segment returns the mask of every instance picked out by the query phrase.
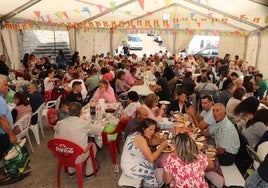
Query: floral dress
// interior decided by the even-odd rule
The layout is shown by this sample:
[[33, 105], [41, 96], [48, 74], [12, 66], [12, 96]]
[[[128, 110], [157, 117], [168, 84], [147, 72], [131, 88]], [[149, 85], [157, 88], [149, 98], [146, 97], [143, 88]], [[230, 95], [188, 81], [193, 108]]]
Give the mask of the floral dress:
[[136, 179], [140, 179], [143, 180], [145, 186], [146, 185], [152, 187], [158, 187], [158, 183], [155, 176], [154, 169], [154, 164], [146, 160], [140, 149], [134, 146], [134, 141], [137, 135], [141, 134], [137, 132], [135, 132], [127, 137], [127, 139], [124, 145], [122, 154], [121, 159], [121, 168], [123, 173], [129, 177]]
[[208, 188], [208, 185], [205, 180], [205, 170], [208, 164], [206, 155], [201, 153], [198, 157], [198, 159], [191, 163], [184, 162], [178, 158], [175, 154], [170, 154], [167, 158], [163, 165], [165, 172], [171, 176], [172, 176], [172, 181], [170, 185], [170, 188]]

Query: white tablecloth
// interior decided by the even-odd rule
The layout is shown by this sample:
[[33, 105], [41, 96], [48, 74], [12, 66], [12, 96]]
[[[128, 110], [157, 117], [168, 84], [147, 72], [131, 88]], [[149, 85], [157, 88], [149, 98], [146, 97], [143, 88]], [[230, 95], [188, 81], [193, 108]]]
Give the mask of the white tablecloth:
[[139, 94], [138, 95], [142, 96], [146, 96], [152, 93], [155, 93], [149, 88], [149, 84], [155, 84], [155, 81], [149, 81], [147, 84], [146, 82], [142, 85], [136, 85], [131, 87], [128, 92], [131, 91], [135, 91]]
[[[117, 116], [117, 115], [121, 109], [121, 103], [117, 103], [105, 103], [105, 108], [99, 115], [97, 111], [96, 112], [97, 114], [93, 120], [90, 114], [90, 110], [89, 106], [85, 106], [82, 110], [82, 113], [80, 117], [83, 119], [90, 121], [93, 125], [102, 127], [103, 130], [108, 123], [115, 126], [116, 126], [119, 120], [119, 119]], [[95, 140], [96, 144], [100, 147], [102, 147], [102, 136], [101, 134], [99, 135], [88, 135], [95, 138]], [[108, 109], [108, 108], [112, 108], [116, 110], [115, 113], [105, 113], [105, 109]]]

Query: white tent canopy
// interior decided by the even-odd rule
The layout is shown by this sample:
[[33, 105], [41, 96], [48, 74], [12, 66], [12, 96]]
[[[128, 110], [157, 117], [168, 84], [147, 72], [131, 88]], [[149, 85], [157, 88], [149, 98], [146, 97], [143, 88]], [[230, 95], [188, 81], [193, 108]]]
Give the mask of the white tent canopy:
[[173, 53], [177, 53], [187, 45], [189, 41], [195, 34], [214, 35], [220, 35], [219, 50], [221, 58], [225, 53], [236, 54], [245, 59], [251, 64], [255, 65], [260, 69], [268, 65], [267, 56], [268, 46], [263, 44], [268, 42], [268, 32], [267, 28], [268, 22], [268, 4], [267, 0], [97, 0], [56, 0], [18, 0], [14, 1], [5, 1], [0, 3], [0, 19], [2, 28], [1, 32], [3, 44], [0, 44], [0, 51], [8, 54], [12, 67], [16, 67], [15, 65], [18, 60], [18, 54], [14, 36], [15, 29], [42, 29], [56, 30], [63, 27], [69, 31], [70, 43], [73, 50], [78, 50], [83, 54], [113, 51], [118, 45], [122, 36], [130, 32], [144, 32], [155, 31], [160, 33], [168, 49]]

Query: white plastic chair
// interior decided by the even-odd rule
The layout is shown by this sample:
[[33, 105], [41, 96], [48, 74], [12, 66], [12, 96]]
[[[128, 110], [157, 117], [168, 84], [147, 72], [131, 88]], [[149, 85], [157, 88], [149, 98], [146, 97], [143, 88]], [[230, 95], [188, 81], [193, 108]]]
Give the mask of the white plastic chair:
[[31, 120], [32, 114], [33, 113], [27, 113], [17, 120], [17, 122], [13, 125], [18, 126], [19, 126], [21, 132], [20, 133], [16, 135], [16, 136], [19, 143], [21, 139], [26, 136], [28, 142], [32, 151], [33, 152], [34, 152], [33, 148], [28, 132]]
[[44, 134], [44, 132], [42, 122], [42, 112], [45, 107], [46, 104], [44, 103], [31, 115], [33, 116], [37, 114], [38, 118], [37, 123], [34, 125], [30, 125], [30, 127], [29, 127], [32, 131], [36, 140], [38, 146], [39, 144], [40, 146], [40, 138], [39, 133], [39, 129], [40, 127], [43, 138], [45, 137]]
[[56, 100], [48, 101], [46, 104], [46, 108], [48, 109], [54, 107], [57, 111], [59, 109], [61, 98], [61, 96], [59, 96]]

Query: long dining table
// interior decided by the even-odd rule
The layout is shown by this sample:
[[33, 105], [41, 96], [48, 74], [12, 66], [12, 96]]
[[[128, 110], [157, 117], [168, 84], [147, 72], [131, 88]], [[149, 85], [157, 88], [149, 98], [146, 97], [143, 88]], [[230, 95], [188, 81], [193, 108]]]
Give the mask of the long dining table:
[[[106, 104], [102, 105], [103, 109], [98, 110], [99, 105], [100, 104], [96, 103], [96, 115], [91, 115], [90, 112], [90, 106], [88, 105], [84, 106], [82, 110], [81, 118], [91, 122], [94, 126], [98, 126], [104, 129], [107, 124], [109, 124], [115, 126], [116, 126], [119, 120], [119, 115], [123, 109], [121, 104], [120, 102], [117, 102], [113, 103], [104, 103]], [[102, 136], [101, 134], [99, 135], [89, 135], [89, 137], [93, 137], [96, 143], [99, 147], [102, 147]]]

